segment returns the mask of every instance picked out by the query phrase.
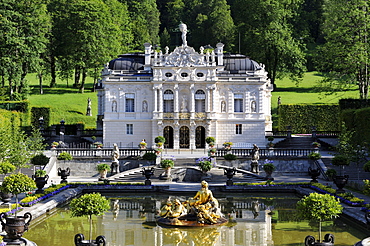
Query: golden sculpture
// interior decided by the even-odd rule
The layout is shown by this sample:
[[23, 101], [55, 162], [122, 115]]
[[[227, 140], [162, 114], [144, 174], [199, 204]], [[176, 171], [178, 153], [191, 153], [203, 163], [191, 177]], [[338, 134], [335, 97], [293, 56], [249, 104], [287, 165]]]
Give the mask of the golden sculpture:
[[194, 197], [188, 200], [181, 203], [177, 198], [172, 203], [170, 199], [168, 199], [166, 204], [160, 209], [159, 216], [164, 219], [156, 220], [160, 223], [179, 226], [197, 226], [197, 224], [222, 224], [227, 222], [220, 211], [218, 200], [213, 196], [212, 192], [208, 188], [208, 183], [205, 181], [201, 181], [201, 190], [198, 191]]

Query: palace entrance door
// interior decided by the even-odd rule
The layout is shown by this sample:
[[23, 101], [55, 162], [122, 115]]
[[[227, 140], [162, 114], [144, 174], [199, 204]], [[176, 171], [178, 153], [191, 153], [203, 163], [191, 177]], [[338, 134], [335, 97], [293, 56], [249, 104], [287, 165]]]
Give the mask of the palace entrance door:
[[163, 131], [163, 136], [166, 140], [164, 144], [164, 147], [167, 148], [172, 149], [173, 147], [173, 128], [170, 126], [166, 126]]
[[198, 126], [196, 129], [196, 140], [195, 138], [196, 144], [195, 142], [196, 148], [205, 148], [205, 128], [202, 126]]
[[190, 146], [189, 129], [187, 126], [183, 126], [180, 128], [179, 137], [180, 135], [179, 143], [179, 147], [182, 148], [189, 148]]

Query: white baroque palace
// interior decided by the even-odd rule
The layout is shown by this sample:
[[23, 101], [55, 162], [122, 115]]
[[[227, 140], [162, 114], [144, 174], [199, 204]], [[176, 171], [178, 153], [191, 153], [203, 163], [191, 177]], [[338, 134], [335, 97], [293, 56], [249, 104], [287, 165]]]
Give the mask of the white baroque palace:
[[220, 148], [224, 142], [229, 141], [233, 142], [235, 147], [251, 147], [251, 144], [266, 145], [265, 132], [272, 130], [271, 111], [271, 96], [272, 86], [263, 66], [243, 55], [223, 53], [223, 43], [218, 43], [215, 49], [205, 49], [201, 47], [199, 53], [191, 47], [187, 46], [186, 35], [183, 35], [183, 44], [170, 53], [167, 46], [164, 51], [155, 51], [149, 43], [145, 43], [145, 53], [136, 53], [122, 55], [108, 63], [102, 73], [102, 78], [98, 86], [98, 115], [97, 128], [103, 130], [103, 141], [105, 146], [112, 146], [115, 142], [121, 147], [136, 147], [141, 140], [145, 138], [149, 147], [154, 145], [154, 137], [163, 135], [166, 139], [165, 147], [176, 149], [183, 148], [187, 149], [206, 148], [205, 138], [211, 136], [216, 138], [216, 143]]

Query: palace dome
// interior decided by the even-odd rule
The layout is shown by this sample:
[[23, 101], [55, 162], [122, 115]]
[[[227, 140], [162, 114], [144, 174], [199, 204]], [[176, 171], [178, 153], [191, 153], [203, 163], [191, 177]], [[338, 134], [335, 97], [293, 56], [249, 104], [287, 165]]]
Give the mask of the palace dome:
[[144, 68], [144, 54], [136, 53], [132, 53], [134, 54], [125, 54], [121, 55], [117, 58], [110, 61], [109, 64], [109, 69], [116, 70], [121, 70], [132, 71], [143, 70]]
[[244, 73], [247, 71], [252, 71], [261, 70], [262, 68], [256, 61], [252, 60], [246, 56], [245, 55], [235, 54], [225, 54], [224, 57], [224, 63], [225, 69], [226, 71], [230, 71], [230, 73]]

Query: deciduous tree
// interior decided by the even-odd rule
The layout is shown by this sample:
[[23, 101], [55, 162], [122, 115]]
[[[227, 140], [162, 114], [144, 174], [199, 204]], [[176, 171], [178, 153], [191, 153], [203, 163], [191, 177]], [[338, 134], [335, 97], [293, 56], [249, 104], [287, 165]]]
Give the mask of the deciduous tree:
[[302, 76], [305, 69], [305, 61], [304, 46], [300, 38], [294, 35], [292, 23], [299, 7], [304, 2], [301, 0], [274, 0], [268, 1], [246, 0], [236, 0], [233, 6], [233, 10], [234, 20], [238, 28], [240, 35], [240, 51], [255, 60], [265, 65], [272, 83], [277, 79], [289, 75], [292, 79], [297, 81]]
[[352, 1], [340, 0], [325, 0], [324, 9], [324, 20], [323, 30], [326, 42], [319, 50], [317, 62], [318, 62], [320, 71], [324, 72], [325, 78], [322, 82], [321, 87], [327, 91], [333, 92], [357, 85], [360, 98], [364, 99], [368, 99], [369, 83], [369, 44], [368, 39], [370, 19], [369, 16], [369, 2], [365, 0], [356, 0]]

